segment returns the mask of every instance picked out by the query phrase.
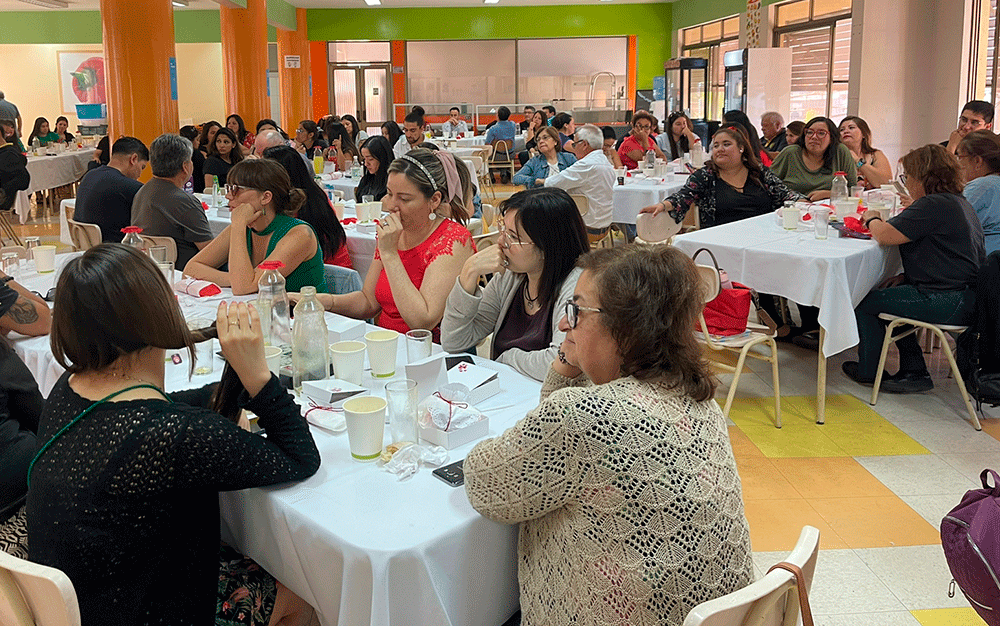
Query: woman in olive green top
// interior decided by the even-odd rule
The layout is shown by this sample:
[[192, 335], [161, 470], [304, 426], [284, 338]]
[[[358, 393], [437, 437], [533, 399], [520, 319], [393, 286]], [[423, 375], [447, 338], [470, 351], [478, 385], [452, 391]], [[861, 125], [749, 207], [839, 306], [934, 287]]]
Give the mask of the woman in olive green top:
[[[314, 286], [320, 294], [326, 292], [323, 257], [316, 234], [309, 224], [292, 217], [305, 201], [304, 191], [292, 187], [287, 171], [277, 162], [266, 159], [243, 160], [233, 166], [227, 177], [226, 193], [232, 213], [232, 224], [189, 261], [184, 271], [187, 276], [211, 281], [221, 286], [231, 287], [234, 295], [244, 295], [256, 292], [263, 270], [257, 269], [263, 261], [280, 261], [285, 265], [280, 271], [285, 278], [287, 291], [299, 292], [303, 286]], [[228, 262], [228, 272], [217, 269]]]
[[841, 143], [839, 130], [832, 120], [824, 117], [815, 117], [806, 124], [805, 129], [796, 142], [785, 149], [775, 158], [770, 168], [787, 186], [794, 191], [807, 196], [813, 201], [829, 198], [833, 179], [836, 172], [841, 171], [845, 173], [849, 188], [857, 185], [857, 173], [856, 164], [849, 149]]

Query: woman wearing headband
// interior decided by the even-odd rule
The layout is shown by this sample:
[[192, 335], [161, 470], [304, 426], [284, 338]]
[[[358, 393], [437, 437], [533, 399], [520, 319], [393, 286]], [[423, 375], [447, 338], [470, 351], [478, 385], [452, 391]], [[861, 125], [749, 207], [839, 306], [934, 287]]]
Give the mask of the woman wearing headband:
[[[362, 291], [342, 295], [320, 294], [320, 300], [327, 310], [358, 319], [378, 318], [379, 325], [400, 332], [416, 329], [433, 329], [435, 342], [439, 340], [439, 325], [444, 313], [446, 300], [465, 262], [476, 251], [469, 232], [464, 226], [471, 212], [472, 190], [467, 168], [457, 167], [453, 154], [418, 148], [393, 161], [390, 167], [382, 207], [389, 214], [378, 221], [377, 248]], [[290, 294], [291, 300], [298, 300], [297, 294]]]

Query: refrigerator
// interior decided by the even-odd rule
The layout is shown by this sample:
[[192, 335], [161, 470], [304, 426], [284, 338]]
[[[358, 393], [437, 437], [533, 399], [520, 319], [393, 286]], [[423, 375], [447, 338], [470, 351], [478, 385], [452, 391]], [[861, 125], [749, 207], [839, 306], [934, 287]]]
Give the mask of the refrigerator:
[[762, 113], [769, 111], [777, 111], [785, 117], [789, 115], [791, 101], [792, 50], [787, 48], [748, 48], [729, 52], [724, 55], [723, 61], [725, 68], [725, 111], [734, 110], [743, 110], [754, 124], [758, 124]]

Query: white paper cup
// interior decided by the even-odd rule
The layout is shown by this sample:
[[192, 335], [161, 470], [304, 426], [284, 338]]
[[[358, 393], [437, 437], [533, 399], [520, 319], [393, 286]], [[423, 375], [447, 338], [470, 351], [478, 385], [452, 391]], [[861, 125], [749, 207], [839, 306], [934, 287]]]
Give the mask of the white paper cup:
[[834, 203], [835, 213], [837, 217], [842, 219], [847, 216], [852, 215], [856, 212], [858, 204], [857, 200], [853, 198], [846, 200], [839, 200]]
[[364, 360], [366, 344], [358, 341], [342, 341], [329, 345], [334, 369], [335, 378], [357, 385], [361, 385], [363, 380]]
[[782, 223], [784, 229], [789, 230], [797, 230], [800, 214], [799, 209], [795, 207], [785, 207], [781, 209]]
[[36, 270], [40, 273], [52, 273], [55, 269], [55, 259], [56, 247], [52, 245], [43, 245], [33, 248], [33, 253], [36, 266]]
[[366, 333], [365, 338], [367, 345], [369, 362], [373, 378], [391, 378], [395, 373], [397, 352], [398, 332], [391, 330], [377, 330]]
[[267, 364], [268, 369], [272, 374], [279, 375], [282, 350], [279, 346], [264, 346], [264, 353]]
[[359, 462], [371, 462], [377, 460], [381, 453], [383, 445], [385, 419], [387, 403], [385, 399], [374, 396], [362, 396], [348, 399], [343, 404], [350, 448], [352, 458]]

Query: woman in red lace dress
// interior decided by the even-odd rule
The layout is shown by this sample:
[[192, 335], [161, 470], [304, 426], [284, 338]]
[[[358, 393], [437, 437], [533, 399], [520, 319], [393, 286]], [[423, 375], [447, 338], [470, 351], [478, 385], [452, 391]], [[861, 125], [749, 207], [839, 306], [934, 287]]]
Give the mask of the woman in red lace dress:
[[[403, 333], [411, 329], [433, 329], [434, 341], [439, 341], [439, 325], [444, 313], [446, 300], [466, 259], [476, 250], [465, 224], [471, 212], [472, 188], [467, 168], [457, 167], [453, 154], [416, 148], [391, 164], [382, 205], [389, 214], [378, 222], [377, 248], [362, 291], [342, 295], [318, 294], [319, 299], [327, 310], [358, 319], [378, 318], [378, 325]], [[297, 301], [297, 294], [289, 294], [292, 300]]]

